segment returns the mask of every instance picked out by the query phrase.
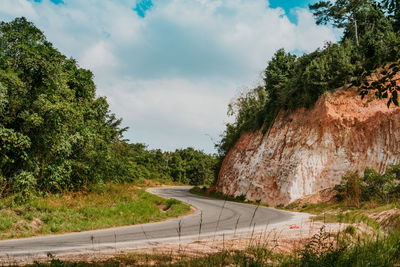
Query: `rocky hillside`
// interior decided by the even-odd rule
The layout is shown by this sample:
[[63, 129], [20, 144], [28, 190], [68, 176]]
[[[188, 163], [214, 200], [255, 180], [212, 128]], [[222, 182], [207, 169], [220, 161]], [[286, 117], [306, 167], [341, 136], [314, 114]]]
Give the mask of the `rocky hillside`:
[[265, 134], [259, 131], [244, 134], [226, 156], [223, 162], [216, 186], [217, 190], [225, 194], [236, 196], [245, 195], [247, 199], [253, 201], [260, 200], [271, 205], [287, 204], [305, 196], [340, 183], [342, 177], [347, 171], [358, 170], [362, 171], [366, 167], [371, 167], [379, 171], [384, 171], [388, 165], [398, 163], [400, 159], [400, 108], [392, 106], [388, 108], [385, 101], [362, 101], [358, 93], [354, 90], [340, 90], [320, 97], [314, 106], [309, 109], [302, 108], [292, 112], [280, 112], [270, 128]]

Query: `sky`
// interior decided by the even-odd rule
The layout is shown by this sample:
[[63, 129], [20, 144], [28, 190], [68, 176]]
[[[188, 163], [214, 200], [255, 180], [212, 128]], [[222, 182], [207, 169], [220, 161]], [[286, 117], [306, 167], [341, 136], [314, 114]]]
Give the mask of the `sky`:
[[339, 34], [329, 26], [317, 26], [307, 6], [312, 0], [110, 0], [0, 0], [0, 21], [9, 21], [17, 17], [24, 16], [42, 30], [49, 40], [62, 53], [69, 57], [75, 58], [80, 66], [94, 72], [98, 95], [107, 97], [112, 112], [123, 119], [123, 126], [130, 127], [124, 136], [133, 143], [144, 143], [151, 147], [169, 151], [190, 146], [208, 153], [215, 153], [214, 143], [218, 142], [227, 122], [232, 121], [227, 115], [227, 105], [242, 92], [248, 90], [261, 83], [263, 71], [276, 50], [282, 48], [297, 54], [313, 51], [327, 42], [335, 42]]

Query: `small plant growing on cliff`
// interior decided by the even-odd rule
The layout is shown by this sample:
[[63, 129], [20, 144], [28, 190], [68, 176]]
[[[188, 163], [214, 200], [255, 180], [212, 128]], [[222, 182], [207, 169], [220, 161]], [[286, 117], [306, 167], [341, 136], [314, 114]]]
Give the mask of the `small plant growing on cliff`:
[[337, 197], [339, 200], [343, 200], [347, 199], [349, 201], [349, 205], [358, 207], [361, 201], [374, 201], [378, 203], [387, 203], [398, 200], [400, 196], [400, 164], [389, 167], [385, 173], [381, 174], [370, 168], [366, 168], [362, 177], [356, 172], [350, 172], [345, 176], [343, 178], [341, 184], [335, 186], [335, 190], [338, 192]]
[[359, 207], [360, 205], [361, 196], [360, 179], [359, 173], [357, 171], [355, 172], [348, 172], [347, 175], [342, 178], [342, 181], [340, 185], [335, 186], [335, 190], [339, 191], [337, 197], [341, 200], [345, 199], [347, 200], [349, 205], [352, 206]]
[[361, 193], [360, 184], [360, 177], [357, 171], [352, 173], [349, 173], [347, 180], [347, 188], [348, 200], [350, 201], [350, 205], [358, 207], [360, 206]]

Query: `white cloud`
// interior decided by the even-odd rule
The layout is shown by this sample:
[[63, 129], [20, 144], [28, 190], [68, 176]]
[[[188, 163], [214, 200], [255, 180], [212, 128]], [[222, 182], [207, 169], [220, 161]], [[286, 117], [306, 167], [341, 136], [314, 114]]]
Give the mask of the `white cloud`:
[[226, 107], [228, 100], [224, 95], [208, 91], [204, 92], [204, 87], [211, 88], [218, 92], [222, 90], [213, 84], [195, 84], [183, 79], [173, 79], [169, 80], [154, 80], [150, 81], [144, 80], [128, 80], [113, 86], [112, 94], [109, 100], [119, 105], [115, 111], [122, 113], [129, 108], [131, 115], [130, 119], [135, 125], [135, 121], [146, 120], [146, 116], [151, 114], [151, 117], [158, 117], [161, 123], [177, 121], [184, 127], [199, 131], [203, 131], [211, 133], [224, 121]]
[[19, 16], [24, 16], [32, 18], [37, 18], [37, 15], [34, 8], [33, 7], [31, 2], [27, 2], [26, 0], [3, 0], [1, 1], [0, 2], [0, 15], [1, 17], [5, 17], [12, 16], [10, 17]]
[[50, 41], [64, 54], [76, 58], [81, 66], [91, 69], [94, 73], [99, 94], [107, 96], [111, 104], [111, 109], [124, 119], [125, 124], [131, 128], [127, 135], [132, 141], [148, 142], [152, 147], [171, 149], [190, 145], [212, 152], [213, 144], [205, 134], [209, 134], [215, 138], [223, 131], [227, 104], [239, 88], [247, 85], [251, 86], [258, 81], [260, 72], [265, 68], [268, 60], [276, 50], [282, 47], [289, 51], [296, 49], [310, 51], [322, 46], [325, 41], [335, 41], [335, 36], [330, 28], [316, 26], [310, 12], [304, 9], [297, 9], [298, 25], [291, 23], [280, 8], [270, 9], [266, 0], [155, 0], [153, 8], [148, 11], [144, 19], [140, 18], [132, 9], [136, 4], [135, 0], [108, 1], [80, 0], [64, 0], [65, 5], [55, 5], [48, 0], [44, 0], [40, 3], [34, 3], [27, 0], [0, 0], [0, 19], [8, 20], [16, 16], [25, 16], [43, 30]]
[[100, 42], [89, 48], [85, 50], [82, 56], [80, 61], [80, 65], [85, 68], [91, 69], [95, 73], [99, 75], [103, 75], [111, 69], [117, 67], [117, 60], [113, 54], [111, 50], [110, 45], [104, 41], [100, 41]]

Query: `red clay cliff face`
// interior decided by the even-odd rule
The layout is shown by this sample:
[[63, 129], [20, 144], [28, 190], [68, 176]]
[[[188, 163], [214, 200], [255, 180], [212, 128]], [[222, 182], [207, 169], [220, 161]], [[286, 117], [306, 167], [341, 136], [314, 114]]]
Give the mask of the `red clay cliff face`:
[[389, 165], [398, 163], [400, 159], [400, 108], [386, 106], [386, 101], [374, 100], [369, 102], [366, 100], [362, 101], [355, 90], [338, 90], [333, 93], [320, 98], [312, 109], [300, 109], [291, 113], [281, 112], [265, 135], [260, 131], [244, 134], [226, 156], [223, 162], [215, 189], [225, 194], [236, 196], [245, 195], [247, 199], [253, 201], [260, 200], [271, 205], [285, 205], [305, 196], [340, 183], [342, 177], [348, 171], [358, 170], [362, 172], [367, 166], [381, 172], [385, 170]]

